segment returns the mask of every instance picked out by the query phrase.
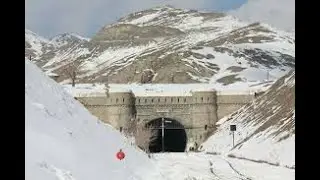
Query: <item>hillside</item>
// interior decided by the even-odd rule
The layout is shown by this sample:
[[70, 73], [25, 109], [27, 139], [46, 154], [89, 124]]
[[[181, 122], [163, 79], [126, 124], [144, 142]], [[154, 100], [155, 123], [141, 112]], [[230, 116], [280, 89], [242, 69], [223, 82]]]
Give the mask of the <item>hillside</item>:
[[61, 76], [58, 81], [64, 83], [70, 82], [69, 77], [65, 75], [64, 67], [72, 61], [77, 63], [78, 69], [78, 79], [80, 83], [104, 82], [117, 83], [135, 83], [140, 81], [143, 70], [152, 69], [155, 75], [152, 83], [215, 83], [227, 86], [237, 82], [243, 83], [254, 82], [258, 84], [266, 80], [274, 80], [282, 76], [295, 66], [295, 44], [294, 35], [274, 29], [265, 24], [255, 23], [249, 24], [226, 14], [202, 12], [191, 10], [179, 9], [166, 6], [161, 6], [130, 14], [120, 19], [115, 23], [105, 26], [88, 41], [69, 42], [67, 46], [52, 49], [45, 51], [35, 59], [38, 66], [47, 71], [53, 72]]
[[42, 50], [43, 46], [44, 46], [49, 43], [49, 40], [46, 39], [38, 35], [31, 31], [26, 29], [25, 32], [25, 56], [29, 58], [29, 56], [36, 57], [41, 56], [39, 55], [43, 54]]
[[[88, 112], [81, 104], [76, 101], [61, 88], [57, 83], [50, 79], [33, 64], [26, 60], [25, 65], [26, 78], [25, 93], [26, 120], [25, 137], [25, 180], [77, 180], [100, 179], [120, 180], [124, 179], [157, 180], [173, 179], [177, 180], [196, 179], [222, 179], [239, 180], [243, 179], [262, 180], [276, 180], [293, 179], [295, 174], [294, 169], [285, 168], [267, 164], [263, 164], [240, 159], [202, 153], [166, 153], [155, 154], [152, 159], [148, 159], [144, 153], [127, 144], [127, 141], [115, 130], [111, 127], [101, 123]], [[127, 154], [125, 160], [121, 162], [115, 159], [115, 152], [121, 147]], [[285, 81], [289, 84], [292, 78]], [[223, 139], [215, 138], [214, 141]], [[257, 143], [250, 143], [252, 146]], [[277, 146], [268, 146], [273, 148]], [[223, 123], [226, 127], [227, 123]], [[209, 145], [213, 145], [212, 141]], [[262, 96], [261, 99], [266, 98]], [[225, 149], [230, 148], [226, 146]]]
[[[263, 95], [257, 99], [250, 105], [246, 106], [229, 116], [222, 119], [218, 122], [218, 128], [210, 138], [203, 144], [203, 148], [208, 152], [226, 154], [231, 157], [247, 159], [255, 161], [294, 168], [295, 166], [295, 73], [294, 69], [274, 83], [269, 90]], [[237, 130], [235, 133], [235, 147], [232, 149], [232, 137], [229, 130], [231, 124], [237, 125]]]
[[[129, 145], [124, 137], [110, 126], [103, 124], [90, 114], [80, 103], [75, 100], [60, 87], [57, 83], [50, 79], [38, 68], [27, 60], [25, 60], [25, 119], [26, 123], [25, 132], [25, 180], [85, 180], [94, 179], [98, 180], [103, 179], [116, 180], [139, 179], [143, 180], [158, 179], [164, 179], [158, 172], [153, 162], [141, 151]], [[115, 154], [121, 147], [126, 154], [126, 158], [122, 162], [116, 159]]]

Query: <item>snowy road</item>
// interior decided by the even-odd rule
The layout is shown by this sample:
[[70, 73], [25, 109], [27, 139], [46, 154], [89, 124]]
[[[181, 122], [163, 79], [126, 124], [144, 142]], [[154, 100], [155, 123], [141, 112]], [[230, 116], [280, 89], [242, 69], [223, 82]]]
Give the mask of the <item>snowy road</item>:
[[164, 154], [154, 154], [154, 158], [158, 167], [160, 172], [168, 178], [174, 180], [295, 180], [295, 170], [282, 167], [274, 166], [266, 164], [257, 163], [245, 160], [241, 160], [232, 158], [229, 158], [217, 155], [210, 155], [202, 153], [189, 153], [188, 155], [184, 153], [168, 153]]

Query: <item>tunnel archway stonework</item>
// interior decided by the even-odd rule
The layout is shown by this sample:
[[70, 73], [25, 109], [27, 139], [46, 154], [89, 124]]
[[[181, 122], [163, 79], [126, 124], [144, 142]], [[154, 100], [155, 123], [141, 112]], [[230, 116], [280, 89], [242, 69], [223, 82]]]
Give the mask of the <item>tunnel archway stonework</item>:
[[186, 136], [186, 148], [191, 145], [198, 144], [198, 145], [205, 141], [208, 136], [214, 129], [216, 122], [222, 117], [231, 113], [252, 102], [253, 98], [253, 94], [241, 95], [218, 95], [215, 90], [202, 90], [194, 91], [190, 95], [182, 96], [135, 96], [135, 94], [130, 91], [124, 92], [115, 92], [109, 93], [107, 97], [105, 94], [82, 97], [77, 97], [78, 102], [79, 101], [94, 115], [105, 122], [110, 124], [117, 129], [122, 129], [132, 119], [136, 119], [143, 124], [147, 124], [162, 117], [174, 120], [178, 122], [184, 127]]
[[[155, 138], [150, 142], [149, 147], [149, 151], [152, 152], [159, 152], [163, 151], [168, 152], [183, 152], [186, 150], [187, 146], [187, 135], [185, 127], [177, 120], [171, 118], [165, 117], [160, 117], [162, 118], [157, 118], [152, 120], [145, 124], [147, 128], [152, 128], [151, 130], [155, 132]], [[162, 125], [164, 125], [164, 128], [162, 128]], [[163, 138], [162, 135], [162, 130], [163, 132]]]

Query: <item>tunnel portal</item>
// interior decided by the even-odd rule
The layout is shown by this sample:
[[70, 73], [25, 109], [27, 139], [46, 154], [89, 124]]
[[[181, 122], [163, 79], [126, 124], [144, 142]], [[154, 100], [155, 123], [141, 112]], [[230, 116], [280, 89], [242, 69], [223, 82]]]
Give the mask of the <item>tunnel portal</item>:
[[146, 124], [146, 126], [152, 128], [152, 131], [155, 131], [156, 136], [153, 141], [150, 142], [149, 147], [150, 152], [154, 153], [161, 152], [163, 151], [162, 148], [162, 120], [164, 120], [164, 148], [164, 152], [184, 152], [186, 148], [187, 140], [187, 135], [184, 127], [179, 121], [169, 118], [158, 118], [153, 120]]

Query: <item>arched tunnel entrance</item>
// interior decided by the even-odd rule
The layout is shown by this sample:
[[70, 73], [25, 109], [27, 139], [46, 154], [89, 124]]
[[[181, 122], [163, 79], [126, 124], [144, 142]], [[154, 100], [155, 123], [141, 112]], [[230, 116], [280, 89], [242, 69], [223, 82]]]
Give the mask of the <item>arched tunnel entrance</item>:
[[[153, 141], [150, 142], [149, 147], [150, 152], [156, 153], [157, 152], [184, 152], [186, 148], [187, 140], [187, 135], [184, 127], [181, 123], [176, 120], [169, 118], [158, 118], [153, 120], [146, 124], [146, 126], [152, 128], [152, 132], [153, 130], [156, 136]], [[164, 130], [164, 137], [162, 140], [162, 130]], [[162, 128], [162, 121], [164, 121], [164, 128]]]

